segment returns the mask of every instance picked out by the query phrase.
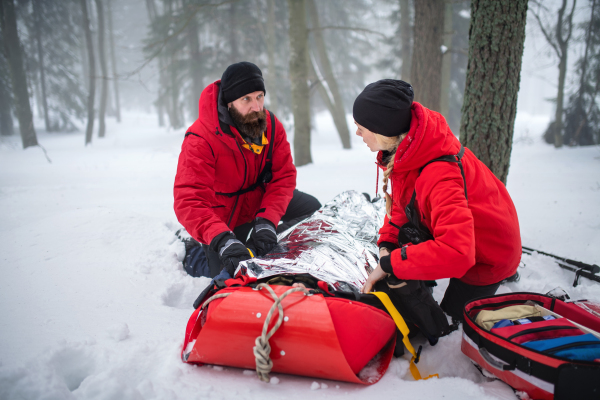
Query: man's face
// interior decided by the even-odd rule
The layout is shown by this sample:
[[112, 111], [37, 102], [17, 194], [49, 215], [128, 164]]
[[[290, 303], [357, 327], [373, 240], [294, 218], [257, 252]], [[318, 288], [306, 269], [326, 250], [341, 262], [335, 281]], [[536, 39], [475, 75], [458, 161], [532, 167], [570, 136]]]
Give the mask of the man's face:
[[233, 106], [242, 116], [246, 116], [249, 112], [258, 112], [263, 111], [264, 107], [264, 92], [258, 91], [246, 95], [239, 98], [228, 104], [229, 108]]
[[234, 122], [236, 127], [243, 135], [254, 138], [259, 137], [263, 133], [266, 128], [266, 114], [264, 110], [264, 92], [258, 91], [243, 96], [228, 104], [229, 112]]

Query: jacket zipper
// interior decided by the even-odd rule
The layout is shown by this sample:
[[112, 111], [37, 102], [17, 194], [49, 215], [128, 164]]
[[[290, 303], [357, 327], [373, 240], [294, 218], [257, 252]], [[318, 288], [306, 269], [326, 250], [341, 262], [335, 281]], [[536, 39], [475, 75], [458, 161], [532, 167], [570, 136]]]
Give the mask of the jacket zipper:
[[529, 329], [518, 332], [508, 337], [507, 336], [507, 340], [511, 340], [517, 337], [528, 334], [553, 330], [575, 329], [579, 329], [573, 326], [545, 326], [547, 327], [543, 327], [533, 328]]
[[[246, 182], [247, 172], [247, 162], [241, 147], [239, 143], [235, 137], [233, 137], [234, 141], [235, 141], [242, 156], [243, 157], [245, 169], [244, 170], [244, 178], [242, 184], [242, 185], [238, 191], [242, 190]], [[240, 194], [236, 195], [236, 199], [227, 224], [229, 226], [230, 224], [236, 209], [239, 200]]]

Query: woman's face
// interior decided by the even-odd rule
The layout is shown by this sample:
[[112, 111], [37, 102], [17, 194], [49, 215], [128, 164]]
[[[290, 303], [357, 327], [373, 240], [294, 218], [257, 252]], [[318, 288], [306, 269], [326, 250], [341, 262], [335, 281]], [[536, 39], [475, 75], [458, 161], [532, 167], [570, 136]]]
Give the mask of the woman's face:
[[362, 126], [355, 121], [357, 128], [356, 135], [362, 137], [363, 141], [369, 148], [373, 152], [384, 150], [376, 138], [377, 134], [373, 132]]

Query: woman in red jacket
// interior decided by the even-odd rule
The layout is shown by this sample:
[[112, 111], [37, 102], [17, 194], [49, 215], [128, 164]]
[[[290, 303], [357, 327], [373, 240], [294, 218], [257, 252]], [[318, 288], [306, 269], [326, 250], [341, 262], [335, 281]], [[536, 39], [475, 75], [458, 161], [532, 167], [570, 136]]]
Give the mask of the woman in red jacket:
[[368, 85], [355, 101], [353, 111], [358, 134], [373, 152], [378, 151], [378, 164], [384, 171], [384, 187], [387, 216], [379, 234], [380, 264], [370, 275], [362, 291], [368, 293], [376, 282], [391, 274], [402, 280], [430, 280], [452, 278], [440, 307], [455, 319], [462, 319], [462, 309], [465, 303], [473, 298], [495, 294], [502, 280], [515, 275], [521, 256], [521, 240], [516, 210], [504, 185], [472, 152], [463, 147], [451, 131], [443, 116], [413, 101], [413, 88], [404, 81], [386, 79]]

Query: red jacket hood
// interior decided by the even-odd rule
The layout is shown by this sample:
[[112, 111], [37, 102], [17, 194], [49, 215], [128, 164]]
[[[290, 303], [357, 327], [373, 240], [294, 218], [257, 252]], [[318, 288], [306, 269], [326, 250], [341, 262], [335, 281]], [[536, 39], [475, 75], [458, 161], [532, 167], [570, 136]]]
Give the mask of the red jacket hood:
[[[460, 149], [460, 144], [458, 140], [451, 131], [444, 117], [440, 114], [421, 105], [420, 103], [414, 102], [411, 108], [412, 115], [409, 132], [403, 141], [399, 145], [394, 158], [394, 173], [408, 172], [414, 170], [418, 170], [428, 162], [445, 155], [453, 155], [458, 153]], [[382, 166], [382, 152], [378, 153], [378, 164]]]
[[204, 131], [213, 132], [219, 125], [218, 111], [217, 106], [220, 83], [220, 79], [207, 86], [202, 92], [199, 101], [199, 116], [195, 122], [188, 128], [187, 132], [190, 132], [198, 134]]

